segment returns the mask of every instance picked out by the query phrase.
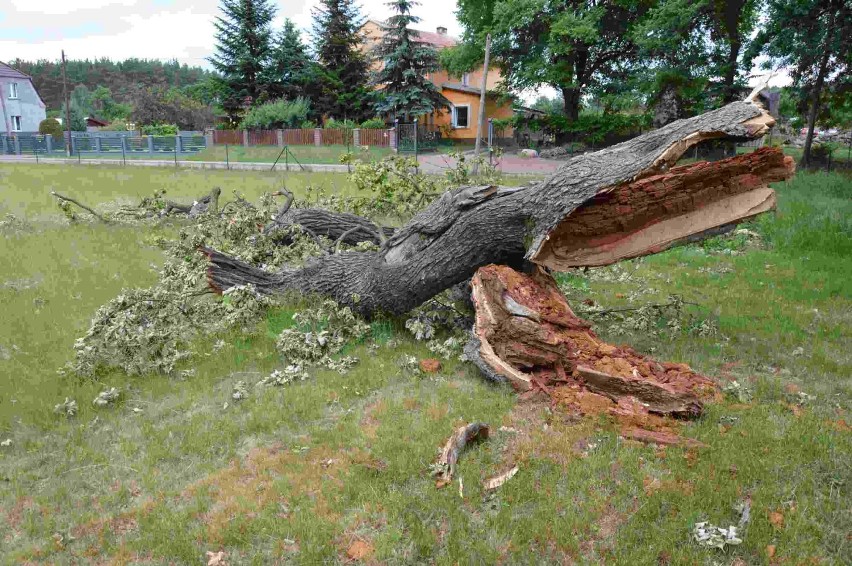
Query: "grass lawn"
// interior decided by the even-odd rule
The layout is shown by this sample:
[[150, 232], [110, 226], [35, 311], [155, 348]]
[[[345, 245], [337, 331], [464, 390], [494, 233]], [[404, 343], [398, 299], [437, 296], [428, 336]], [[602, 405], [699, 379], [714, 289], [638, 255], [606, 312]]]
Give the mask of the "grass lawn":
[[[289, 149], [292, 155], [289, 159], [292, 165], [294, 159], [303, 164], [340, 164], [340, 158], [347, 153], [347, 145], [320, 146], [302, 145], [290, 145]], [[236, 162], [274, 162], [281, 153], [282, 148], [271, 146], [228, 146], [228, 160]], [[356, 157], [365, 161], [378, 160], [392, 154], [392, 149], [385, 147], [370, 146], [367, 152], [355, 146], [348, 148]], [[226, 150], [224, 145], [217, 145], [208, 148], [186, 159], [193, 161], [226, 161]], [[281, 154], [279, 163], [285, 163], [285, 157]]]
[[[230, 395], [237, 380], [253, 383], [280, 365], [274, 336], [292, 320], [288, 308], [271, 311], [252, 334], [227, 333], [223, 349], [204, 339], [184, 377], [105, 375], [97, 382], [56, 375], [96, 309], [124, 288], [151, 285], [163, 256], [154, 245], [155, 236], [174, 234], [175, 226], [152, 228], [65, 224], [49, 194], [51, 188], [93, 204], [124, 198], [135, 200], [165, 186], [172, 197], [192, 199], [215, 185], [253, 197], [286, 184], [300, 195], [309, 184], [350, 191], [345, 175], [0, 165], [0, 310], [0, 441], [0, 521], [2, 563], [203, 564], [206, 551], [225, 551], [229, 564], [352, 562], [356, 549], [377, 563], [472, 563], [763, 564], [845, 564], [852, 553], [852, 415], [852, 179], [837, 174], [801, 173], [792, 181], [778, 184], [779, 211], [746, 226], [761, 235], [759, 245], [736, 238], [691, 245], [613, 267], [558, 275], [573, 306], [588, 298], [607, 308], [630, 307], [679, 294], [686, 300], [690, 322], [653, 333], [623, 325], [600, 325], [603, 337], [744, 385], [752, 398], [719, 400], [700, 421], [686, 424], [682, 433], [707, 445], [704, 449], [656, 448], [622, 440], [607, 419], [572, 421], [542, 405], [520, 404], [509, 389], [488, 384], [467, 364], [449, 361], [436, 376], [414, 376], [400, 369], [400, 355], [433, 356], [394, 320], [374, 323], [374, 335], [395, 342], [373, 354], [357, 343], [348, 351], [362, 360], [348, 375], [318, 370], [308, 382], [256, 392], [237, 404]], [[427, 471], [453, 427], [475, 419], [492, 424], [494, 435], [462, 456], [458, 473], [465, 485], [437, 490]], [[722, 551], [698, 546], [690, 539], [693, 523], [705, 520], [724, 527], [738, 522], [734, 504], [749, 499], [752, 513], [741, 544]], [[480, 482], [517, 462], [521, 471], [492, 495], [485, 494]], [[124, 393], [116, 406], [96, 408], [91, 400], [111, 386]], [[70, 419], [52, 412], [67, 397], [79, 402], [79, 413]], [[23, 225], [3, 218], [8, 213], [26, 221]], [[502, 424], [520, 431], [497, 431]]]

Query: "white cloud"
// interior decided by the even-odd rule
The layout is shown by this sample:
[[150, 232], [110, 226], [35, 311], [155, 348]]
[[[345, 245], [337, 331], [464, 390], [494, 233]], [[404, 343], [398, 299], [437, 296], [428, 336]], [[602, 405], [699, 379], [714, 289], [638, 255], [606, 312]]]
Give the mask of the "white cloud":
[[[177, 59], [190, 65], [208, 66], [206, 58], [213, 53], [215, 31], [212, 22], [220, 12], [218, 0], [9, 0], [0, 4], [0, 61], [15, 58], [57, 60], [63, 48], [70, 58], [87, 59], [106, 57], [116, 60], [132, 57], [141, 58]], [[458, 35], [462, 32], [454, 16], [456, 0], [426, 0], [414, 12], [424, 19], [418, 27], [429, 31], [441, 26], [447, 27], [450, 34]], [[311, 8], [317, 4], [316, 0], [277, 0], [278, 14], [274, 24], [279, 28], [286, 16], [290, 18], [304, 31], [306, 39], [312, 23]], [[373, 19], [384, 19], [391, 13], [384, 0], [367, 0], [362, 3], [362, 14]]]

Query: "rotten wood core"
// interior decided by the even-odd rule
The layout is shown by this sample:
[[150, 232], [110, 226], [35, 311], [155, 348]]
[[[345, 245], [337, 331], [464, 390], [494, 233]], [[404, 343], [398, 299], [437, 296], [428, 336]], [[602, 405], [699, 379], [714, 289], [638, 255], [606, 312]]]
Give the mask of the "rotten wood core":
[[548, 236], [545, 243], [532, 260], [557, 271], [575, 267], [608, 265], [618, 261], [661, 251], [677, 243], [715, 230], [720, 227], [733, 225], [775, 208], [776, 200], [774, 192], [767, 184], [789, 178], [796, 169], [793, 158], [772, 150], [759, 151], [711, 163], [702, 162], [676, 167], [664, 173], [650, 176], [603, 190], [566, 217]]
[[[539, 389], [555, 399], [571, 397], [581, 410], [599, 404], [600, 413], [625, 408], [624, 402], [628, 401], [628, 409], [638, 413], [651, 413], [682, 418], [696, 418], [703, 412], [702, 399], [714, 395], [716, 388], [713, 381], [695, 372], [686, 364], [659, 362], [638, 353], [631, 348], [614, 346], [603, 341], [591, 330], [591, 325], [574, 314], [551, 275], [540, 269], [531, 274], [520, 273], [506, 266], [491, 265], [479, 269], [472, 280], [472, 292], [476, 313], [473, 337], [465, 353], [490, 379], [509, 382], [519, 393]], [[553, 392], [558, 388], [584, 392], [580, 397], [567, 391]]]

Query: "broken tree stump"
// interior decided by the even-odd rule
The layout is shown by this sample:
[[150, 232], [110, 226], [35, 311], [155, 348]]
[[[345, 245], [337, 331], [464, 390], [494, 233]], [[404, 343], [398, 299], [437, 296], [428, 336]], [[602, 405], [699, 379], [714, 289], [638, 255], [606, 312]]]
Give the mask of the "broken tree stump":
[[[716, 389], [712, 380], [695, 372], [685, 364], [661, 363], [640, 354], [628, 347], [617, 347], [602, 341], [591, 329], [591, 325], [574, 314], [551, 275], [540, 268], [528, 276], [507, 266], [491, 265], [478, 270], [471, 283], [476, 315], [472, 338], [464, 353], [492, 380], [509, 382], [520, 393], [538, 388], [554, 398], [553, 388], [565, 387], [587, 391], [604, 398], [590, 401], [599, 404], [601, 412], [610, 411], [615, 415], [619, 410], [640, 413], [645, 412], [682, 418], [694, 418], [701, 415], [703, 408], [702, 399], [713, 395]], [[589, 405], [588, 400], [580, 398], [581, 404]], [[636, 400], [639, 406], [630, 406]]]

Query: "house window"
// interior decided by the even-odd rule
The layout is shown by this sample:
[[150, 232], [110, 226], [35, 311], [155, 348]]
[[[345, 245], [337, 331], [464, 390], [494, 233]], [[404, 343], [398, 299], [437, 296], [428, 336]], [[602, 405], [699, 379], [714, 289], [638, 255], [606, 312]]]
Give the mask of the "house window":
[[12, 131], [14, 131], [18, 132], [22, 131], [21, 124], [21, 116], [11, 116], [11, 127]]
[[470, 105], [463, 105], [461, 106], [453, 106], [452, 113], [452, 124], [454, 128], [469, 128], [469, 119]]
[[467, 86], [469, 86], [470, 73], [464, 73], [461, 78], [462, 85]]
[[12, 99], [17, 99], [18, 97], [18, 83], [10, 83], [9, 86], [9, 98]]

